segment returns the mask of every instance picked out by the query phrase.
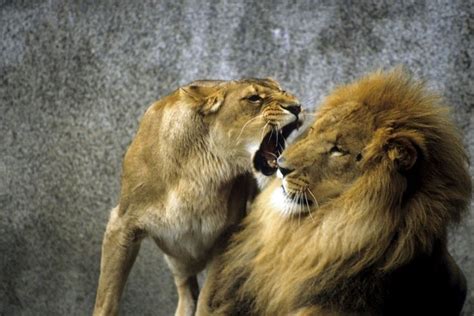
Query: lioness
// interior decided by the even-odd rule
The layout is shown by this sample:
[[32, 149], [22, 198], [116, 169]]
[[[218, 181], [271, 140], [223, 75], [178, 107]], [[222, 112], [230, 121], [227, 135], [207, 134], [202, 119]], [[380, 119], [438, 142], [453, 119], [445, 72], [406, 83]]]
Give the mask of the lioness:
[[227, 227], [241, 218], [245, 211], [246, 203], [251, 194], [253, 183], [249, 175], [253, 168], [266, 175], [276, 170], [276, 158], [284, 147], [284, 138], [298, 126], [301, 108], [297, 99], [280, 88], [278, 83], [270, 79], [246, 79], [237, 81], [196, 81], [175, 91], [152, 105], [145, 113], [137, 133], [124, 158], [121, 191], [119, 205], [112, 210], [103, 241], [100, 273], [94, 315], [112, 315], [118, 313], [119, 301], [127, 277], [139, 250], [141, 240], [146, 236], [151, 236], [165, 254], [165, 258], [173, 274], [179, 297], [176, 315], [193, 315], [198, 291], [196, 274], [203, 269], [216, 240]]
[[311, 129], [306, 136], [287, 148], [278, 160], [280, 178], [273, 181], [257, 198], [238, 232], [231, 238], [226, 250], [212, 262], [206, 282], [199, 298], [197, 315], [459, 315], [466, 293], [466, 279], [446, 249], [447, 228], [450, 223], [459, 221], [471, 198], [471, 182], [468, 170], [467, 157], [458, 132], [450, 120], [439, 98], [399, 69], [388, 73], [378, 72], [335, 90], [324, 102]]

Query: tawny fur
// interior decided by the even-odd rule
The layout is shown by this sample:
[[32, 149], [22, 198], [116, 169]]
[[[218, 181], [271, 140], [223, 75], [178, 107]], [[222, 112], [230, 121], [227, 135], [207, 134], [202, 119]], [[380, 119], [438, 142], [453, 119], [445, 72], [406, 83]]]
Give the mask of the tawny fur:
[[237, 221], [244, 215], [247, 200], [251, 197], [254, 183], [250, 175], [252, 168], [251, 158], [266, 133], [297, 120], [297, 115], [288, 110], [289, 106], [299, 106], [297, 98], [281, 89], [278, 83], [270, 79], [247, 79], [238, 81], [197, 81], [179, 89], [155, 103], [146, 111], [137, 133], [124, 158], [120, 203], [112, 212], [105, 232], [102, 250], [101, 269], [94, 315], [112, 315], [117, 313], [121, 294], [128, 274], [138, 252], [141, 240], [149, 235], [165, 253], [165, 258], [173, 273], [179, 296], [177, 315], [193, 315], [198, 292], [196, 274], [203, 269], [218, 237], [228, 226]]
[[237, 233], [232, 236], [224, 253], [213, 261], [198, 306], [198, 315], [398, 315], [435, 312], [450, 315], [459, 315], [465, 296], [465, 278], [445, 248], [448, 224], [459, 222], [471, 199], [471, 181], [469, 176], [467, 156], [460, 137], [439, 97], [426, 89], [422, 83], [412, 79], [401, 69], [388, 72], [376, 72], [348, 85], [336, 89], [324, 102], [311, 129], [293, 145], [286, 149], [279, 160], [279, 166], [287, 170], [284, 180], [276, 179], [258, 197]]

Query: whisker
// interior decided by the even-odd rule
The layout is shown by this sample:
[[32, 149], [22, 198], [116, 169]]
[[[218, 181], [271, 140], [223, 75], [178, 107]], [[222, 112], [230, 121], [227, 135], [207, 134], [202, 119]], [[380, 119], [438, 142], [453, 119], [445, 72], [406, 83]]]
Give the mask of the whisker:
[[[287, 140], [288, 137], [285, 137], [282, 132], [281, 137], [283, 138], [284, 142], [284, 148], [281, 149], [283, 149], [288, 147], [289, 145], [289, 144]], [[289, 132], [291, 133], [287, 136], [291, 136], [292, 134], [292, 132]]]
[[292, 209], [291, 214], [294, 218], [296, 216], [295, 212], [296, 208], [297, 198], [297, 194], [296, 192], [293, 196], [292, 203]]
[[[298, 196], [298, 208], [300, 208], [302, 207], [301, 204], [303, 200], [303, 196], [304, 192], [300, 190]], [[301, 215], [302, 211], [301, 209], [300, 209], [298, 213]]]
[[285, 215], [287, 215], [287, 216], [291, 214], [292, 204], [293, 202], [292, 197], [287, 197], [287, 204], [285, 210]]
[[287, 197], [286, 198], [285, 211], [284, 213], [286, 217], [286, 215], [291, 213], [291, 202], [292, 204], [291, 198]]
[[283, 134], [281, 134], [282, 137], [284, 141], [284, 145], [286, 149], [288, 146], [287, 140]]
[[264, 137], [265, 131], [266, 128], [269, 123], [268, 121], [264, 126], [262, 130], [261, 137], [260, 139], [263, 141]]
[[306, 192], [304, 193], [306, 205], [308, 210], [309, 215], [312, 221], [313, 223], [314, 221], [314, 217], [313, 219], [312, 213], [309, 206], [309, 203]]
[[316, 207], [319, 207], [319, 204], [316, 198], [312, 192], [308, 187], [307, 189], [308, 191], [312, 196], [316, 205]]
[[292, 208], [291, 213], [293, 216], [297, 207], [297, 193], [293, 195], [292, 204]]
[[[279, 133], [280, 132], [276, 131], [276, 143], [278, 147], [279, 142], [278, 141], [278, 137]], [[279, 122], [276, 122], [278, 130], [280, 130], [280, 126]]]
[[277, 159], [279, 157], [277, 155], [271, 152], [268, 152], [268, 154], [269, 154]]
[[271, 123], [272, 126], [270, 132], [270, 139], [272, 137], [274, 130], [273, 123]]
[[[301, 223], [301, 220], [302, 212], [300, 212], [302, 211], [298, 212], [298, 224], [300, 227]], [[300, 191], [299, 193], [298, 202], [301, 199], [304, 192], [302, 191]]]
[[252, 118], [245, 123], [240, 132], [237, 138], [236, 142], [238, 145], [239, 141], [239, 140], [242, 134], [244, 129], [246, 128], [249, 123], [258, 118], [262, 116], [262, 114], [261, 114], [257, 116], [253, 118]]

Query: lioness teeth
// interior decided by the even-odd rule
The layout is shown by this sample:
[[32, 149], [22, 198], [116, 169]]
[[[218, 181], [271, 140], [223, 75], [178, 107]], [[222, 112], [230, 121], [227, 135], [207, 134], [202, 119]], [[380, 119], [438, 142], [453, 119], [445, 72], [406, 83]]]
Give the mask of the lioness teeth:
[[253, 159], [254, 166], [256, 170], [262, 173], [267, 176], [274, 174], [276, 171], [278, 166], [276, 160], [281, 153], [285, 147], [285, 138], [288, 137], [291, 132], [297, 128], [298, 122], [288, 124], [281, 129], [274, 129], [267, 133], [264, 137]]

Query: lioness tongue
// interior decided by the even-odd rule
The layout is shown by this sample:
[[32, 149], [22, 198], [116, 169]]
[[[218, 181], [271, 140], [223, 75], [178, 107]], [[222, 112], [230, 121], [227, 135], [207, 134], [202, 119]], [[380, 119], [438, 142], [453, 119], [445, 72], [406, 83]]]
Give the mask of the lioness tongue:
[[264, 155], [268, 165], [269, 166], [272, 168], [277, 168], [277, 163], [275, 155], [276, 154], [265, 152]]
[[262, 155], [265, 159], [269, 167], [274, 168], [278, 167], [277, 166], [276, 160], [277, 158], [277, 148], [278, 144], [276, 143], [276, 139], [270, 135], [271, 136], [266, 139], [265, 139], [261, 149], [262, 149]]

